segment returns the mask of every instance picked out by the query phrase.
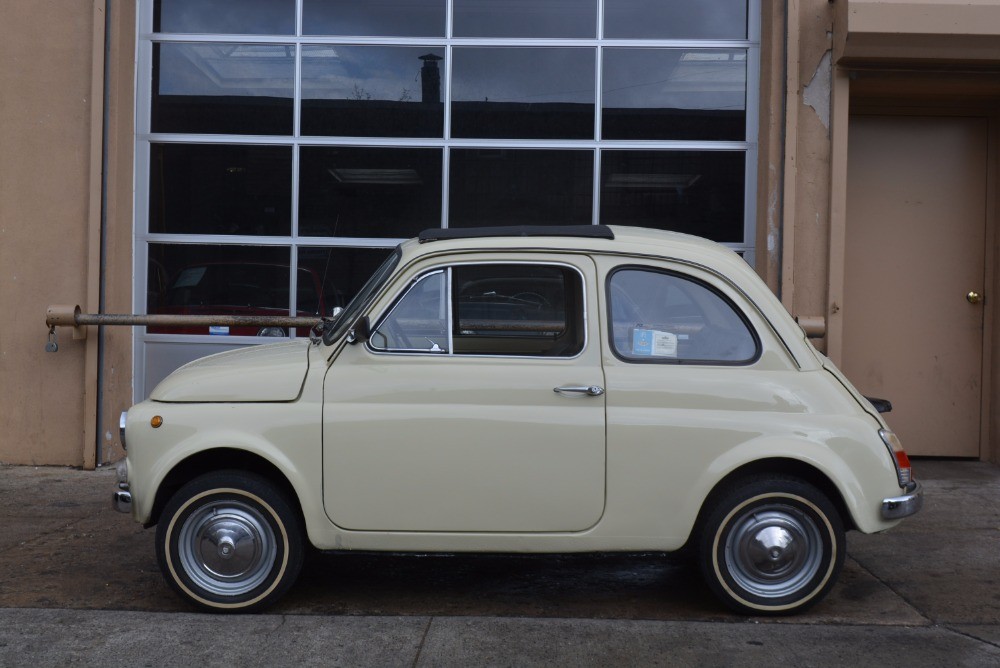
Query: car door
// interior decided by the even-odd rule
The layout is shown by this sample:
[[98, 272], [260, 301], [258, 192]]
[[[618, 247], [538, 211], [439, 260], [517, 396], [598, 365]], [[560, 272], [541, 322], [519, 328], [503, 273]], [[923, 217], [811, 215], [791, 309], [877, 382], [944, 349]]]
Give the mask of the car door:
[[575, 256], [543, 261], [530, 253], [414, 267], [395, 285], [395, 295], [376, 304], [369, 341], [347, 346], [332, 363], [324, 383], [324, 503], [330, 519], [342, 528], [365, 531], [436, 532], [574, 532], [592, 527], [602, 516], [605, 497], [605, 410], [599, 336], [587, 305], [596, 288], [595, 268], [589, 259]]

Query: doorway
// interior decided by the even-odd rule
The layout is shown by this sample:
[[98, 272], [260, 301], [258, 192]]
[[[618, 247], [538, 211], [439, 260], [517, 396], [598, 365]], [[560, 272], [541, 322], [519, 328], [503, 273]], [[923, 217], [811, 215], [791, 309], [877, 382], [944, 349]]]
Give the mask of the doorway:
[[845, 257], [843, 347], [841, 368], [863, 394], [890, 399], [894, 410], [884, 417], [912, 455], [979, 457], [981, 449], [986, 268], [989, 120], [975, 117], [852, 115], [849, 120], [847, 203]]

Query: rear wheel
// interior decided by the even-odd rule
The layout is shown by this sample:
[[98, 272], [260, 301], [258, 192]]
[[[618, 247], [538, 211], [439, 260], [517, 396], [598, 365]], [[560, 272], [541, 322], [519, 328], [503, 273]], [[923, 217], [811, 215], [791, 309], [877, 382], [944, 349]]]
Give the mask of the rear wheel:
[[800, 612], [815, 604], [826, 595], [837, 579], [845, 558], [845, 538], [842, 520], [830, 500], [814, 486], [796, 478], [776, 476], [743, 480], [714, 504], [703, 526], [700, 543], [701, 566], [708, 585], [729, 607], [741, 613], [760, 615], [779, 615]]
[[251, 612], [265, 608], [283, 595], [294, 582], [301, 568], [304, 548], [303, 534], [299, 517], [283, 494], [263, 477], [241, 471], [221, 471], [207, 474], [193, 480], [180, 489], [168, 502], [157, 526], [156, 545], [159, 565], [169, 584], [183, 597], [200, 607], [218, 612]]

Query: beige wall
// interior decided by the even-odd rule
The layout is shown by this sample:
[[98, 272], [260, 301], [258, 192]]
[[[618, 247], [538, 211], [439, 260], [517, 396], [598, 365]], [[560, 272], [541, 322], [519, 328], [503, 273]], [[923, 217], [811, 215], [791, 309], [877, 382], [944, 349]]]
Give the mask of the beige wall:
[[[45, 353], [45, 308], [54, 303], [80, 304], [86, 311], [98, 311], [100, 271], [101, 179], [104, 79], [104, 1], [42, 0], [5, 5], [0, 33], [0, 163], [0, 305], [4, 310], [0, 331], [0, 463], [90, 466], [118, 458], [117, 414], [131, 399], [131, 336], [127, 330], [108, 331], [105, 348], [104, 391], [101, 426], [102, 455], [98, 461], [97, 407], [98, 335], [92, 328], [86, 340], [73, 340], [69, 331], [59, 330], [59, 353]], [[110, 104], [108, 221], [106, 277], [108, 311], [131, 311], [132, 130], [134, 62], [134, 3], [113, 3]]]
[[46, 329], [44, 325], [45, 305], [54, 302], [87, 303], [92, 152], [91, 133], [95, 113], [100, 124], [100, 101], [91, 98], [94, 15], [92, 4], [73, 0], [41, 0], [5, 4], [0, 52], [0, 167], [0, 302], [3, 310], [0, 332], [0, 462], [84, 465], [84, 374], [86, 346], [71, 342], [63, 333], [58, 355], [44, 352]]

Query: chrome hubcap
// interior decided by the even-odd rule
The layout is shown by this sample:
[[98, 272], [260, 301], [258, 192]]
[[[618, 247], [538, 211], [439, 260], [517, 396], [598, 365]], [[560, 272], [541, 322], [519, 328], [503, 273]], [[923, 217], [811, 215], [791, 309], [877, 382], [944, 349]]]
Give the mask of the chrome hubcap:
[[179, 558], [185, 571], [198, 586], [217, 595], [237, 596], [250, 592], [265, 581], [275, 560], [277, 552], [275, 537], [270, 525], [258, 509], [238, 501], [228, 500], [205, 506], [195, 511], [183, 524], [178, 541]]
[[822, 535], [814, 520], [793, 506], [774, 504], [756, 508], [735, 518], [725, 543], [725, 557], [728, 570], [740, 587], [761, 598], [779, 598], [795, 592], [808, 584], [820, 569], [823, 553]]

